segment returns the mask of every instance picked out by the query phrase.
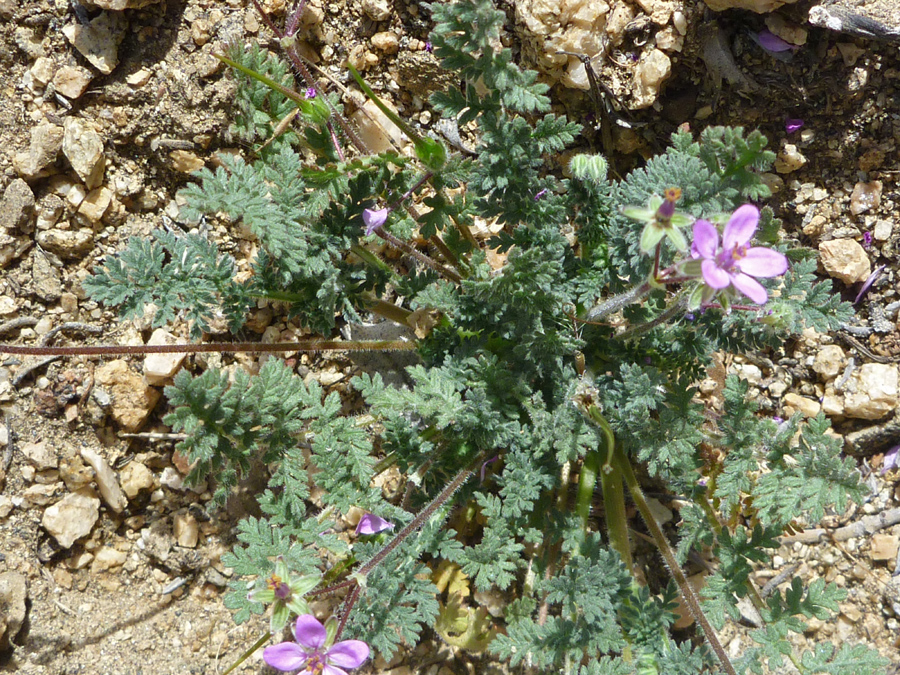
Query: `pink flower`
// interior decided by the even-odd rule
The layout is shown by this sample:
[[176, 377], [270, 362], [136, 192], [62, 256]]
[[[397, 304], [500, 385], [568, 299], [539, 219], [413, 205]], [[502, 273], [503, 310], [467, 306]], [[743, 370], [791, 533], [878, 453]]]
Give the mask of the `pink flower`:
[[738, 208], [732, 215], [725, 227], [720, 248], [718, 231], [713, 224], [705, 220], [697, 220], [693, 227], [694, 240], [690, 250], [693, 258], [702, 260], [701, 268], [703, 280], [708, 287], [717, 291], [731, 286], [757, 304], [764, 304], [768, 298], [766, 289], [752, 277], [769, 278], [784, 274], [788, 266], [787, 258], [781, 253], [762, 247], [747, 247], [758, 226], [760, 212], [755, 206], [745, 205]]
[[355, 531], [357, 535], [363, 534], [364, 535], [376, 534], [385, 530], [393, 530], [396, 525], [373, 514], [365, 513], [358, 523]]
[[297, 675], [347, 675], [343, 668], [357, 668], [369, 657], [369, 647], [365, 642], [358, 640], [341, 641], [328, 648], [328, 631], [313, 615], [307, 614], [298, 617], [294, 629], [296, 642], [286, 642], [268, 647], [263, 652], [264, 661], [271, 667], [284, 672], [302, 669]]
[[366, 227], [365, 234], [370, 235], [375, 231], [382, 227], [387, 220], [390, 210], [387, 208], [375, 210], [369, 209], [364, 209], [363, 214], [363, 221]]

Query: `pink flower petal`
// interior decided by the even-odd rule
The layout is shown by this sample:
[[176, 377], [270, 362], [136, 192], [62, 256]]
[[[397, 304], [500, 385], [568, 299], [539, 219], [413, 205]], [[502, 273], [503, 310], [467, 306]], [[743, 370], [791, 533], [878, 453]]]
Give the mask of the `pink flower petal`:
[[376, 230], [383, 226], [387, 220], [390, 210], [386, 208], [376, 210], [368, 209], [364, 209], [362, 218], [366, 228], [365, 235], [370, 235]]
[[290, 671], [299, 669], [305, 666], [308, 660], [309, 654], [299, 645], [292, 642], [285, 642], [267, 647], [266, 647], [263, 653], [263, 660], [271, 667], [283, 671]]
[[[321, 675], [349, 675], [346, 671], [331, 665], [325, 664]], [[308, 675], [305, 673], [301, 673], [297, 675]]]
[[723, 247], [725, 251], [732, 251], [736, 247], [743, 246], [747, 244], [753, 236], [757, 228], [759, 220], [759, 210], [753, 205], [747, 204], [740, 207], [733, 213], [725, 227], [723, 235]]
[[298, 617], [294, 629], [294, 633], [298, 644], [307, 649], [313, 651], [321, 649], [324, 646], [327, 636], [325, 627], [312, 614], [307, 614]]
[[760, 278], [768, 278], [782, 275], [787, 271], [788, 265], [787, 258], [779, 252], [763, 247], [752, 247], [747, 251], [745, 256], [737, 262], [737, 266], [743, 273]]
[[732, 283], [736, 289], [745, 295], [752, 301], [757, 304], [764, 304], [768, 298], [767, 290], [753, 278], [745, 274], [737, 274], [732, 279]]
[[329, 663], [344, 668], [357, 668], [365, 662], [369, 655], [370, 651], [368, 646], [365, 642], [358, 640], [347, 640], [335, 644], [326, 654], [326, 658]]
[[713, 289], [720, 290], [726, 288], [731, 284], [732, 280], [731, 276], [724, 270], [719, 267], [713, 259], [704, 259], [701, 266], [703, 278], [706, 284]]
[[900, 458], [900, 445], [892, 447], [887, 453], [885, 453], [883, 466], [880, 473], [883, 475], [888, 471], [897, 467], [898, 465], [898, 458]]
[[696, 251], [698, 257], [706, 259], [711, 259], [715, 257], [717, 251], [719, 239], [718, 232], [715, 226], [711, 223], [705, 220], [696, 220], [693, 226], [693, 235], [692, 254]]
[[777, 53], [787, 51], [797, 46], [784, 40], [767, 29], [758, 32], [758, 39], [759, 43], [765, 50]]
[[373, 514], [366, 513], [361, 518], [356, 528], [356, 535], [362, 534], [365, 535], [375, 534], [385, 530], [393, 530], [396, 525]]

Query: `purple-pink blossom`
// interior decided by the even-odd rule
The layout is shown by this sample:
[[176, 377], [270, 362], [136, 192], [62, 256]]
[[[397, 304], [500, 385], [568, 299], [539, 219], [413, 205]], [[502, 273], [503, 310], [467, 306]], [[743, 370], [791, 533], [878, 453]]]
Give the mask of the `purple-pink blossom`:
[[373, 514], [365, 513], [359, 521], [355, 531], [357, 535], [367, 535], [376, 534], [385, 530], [393, 530], [396, 525]]
[[285, 642], [268, 647], [263, 651], [263, 659], [271, 667], [284, 672], [298, 670], [298, 675], [346, 675], [345, 669], [357, 668], [365, 662], [369, 655], [369, 647], [365, 642], [358, 640], [347, 640], [328, 646], [328, 634], [325, 627], [311, 614], [299, 616], [294, 627], [295, 642]]
[[767, 290], [754, 279], [775, 277], [785, 273], [788, 266], [787, 258], [779, 252], [762, 247], [747, 247], [757, 229], [759, 220], [759, 211], [754, 205], [743, 205], [734, 212], [725, 226], [720, 247], [719, 232], [713, 224], [705, 220], [697, 220], [693, 227], [694, 240], [690, 250], [693, 258], [702, 260], [701, 268], [703, 280], [708, 287], [717, 291], [731, 286], [757, 304], [764, 304], [768, 298]]
[[387, 220], [390, 210], [391, 209], [386, 208], [375, 210], [366, 208], [363, 212], [363, 221], [366, 227], [365, 234], [370, 235], [374, 232], [382, 227]]

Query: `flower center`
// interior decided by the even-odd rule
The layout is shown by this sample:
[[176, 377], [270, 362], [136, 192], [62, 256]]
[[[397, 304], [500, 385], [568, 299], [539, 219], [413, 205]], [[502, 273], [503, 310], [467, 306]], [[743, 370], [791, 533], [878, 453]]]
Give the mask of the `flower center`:
[[292, 595], [292, 591], [289, 585], [284, 582], [280, 582], [274, 589], [276, 598], [285, 601], [289, 599]]
[[722, 269], [730, 272], [739, 266], [736, 264], [747, 255], [747, 246], [735, 246], [731, 251], [723, 250], [717, 257], [717, 264]]
[[310, 657], [305, 666], [306, 672], [310, 673], [310, 675], [321, 675], [324, 671], [326, 664], [321, 654], [315, 653]]
[[267, 580], [267, 587], [274, 592], [277, 599], [284, 601], [290, 598], [292, 594], [291, 587], [276, 574], [272, 574]]

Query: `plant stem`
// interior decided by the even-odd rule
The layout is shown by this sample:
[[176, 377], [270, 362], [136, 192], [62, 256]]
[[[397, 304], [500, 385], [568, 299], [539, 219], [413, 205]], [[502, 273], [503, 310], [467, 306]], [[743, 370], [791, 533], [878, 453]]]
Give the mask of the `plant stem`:
[[607, 531], [611, 547], [618, 552], [629, 571], [633, 570], [633, 565], [624, 496], [623, 475], [613, 460], [615, 449], [615, 439], [611, 428], [596, 404], [590, 404], [584, 410], [591, 420], [602, 430], [605, 442], [605, 453], [598, 449], [592, 450], [584, 457], [576, 501], [576, 513], [581, 518], [583, 527], [586, 533], [591, 503], [597, 476], [601, 479]]
[[473, 468], [482, 459], [480, 454], [478, 459], [471, 466], [461, 470], [436, 497], [415, 516], [413, 520], [398, 532], [391, 541], [361, 566], [356, 572], [351, 575], [351, 579], [326, 589], [321, 589], [319, 593], [326, 593], [354, 583], [353, 589], [344, 604], [339, 625], [336, 634], [336, 639], [340, 636], [365, 583], [366, 576], [393, 553], [400, 544], [414, 532], [422, 527], [431, 517], [468, 479], [473, 473]]
[[366, 308], [370, 311], [403, 326], [409, 327], [408, 320], [412, 312], [389, 302], [376, 298], [372, 298], [366, 297]]
[[611, 297], [596, 305], [588, 311], [584, 318], [585, 321], [597, 321], [607, 315], [639, 300], [648, 294], [653, 289], [649, 281], [646, 281], [641, 284], [621, 294]]
[[687, 300], [683, 291], [676, 296], [675, 301], [665, 310], [655, 318], [642, 324], [635, 325], [615, 335], [615, 339], [625, 340], [637, 337], [649, 331], [655, 327], [668, 321], [684, 311]]
[[385, 241], [437, 272], [446, 278], [456, 283], [461, 282], [461, 277], [455, 272], [422, 253], [406, 242], [401, 240], [385, 230], [383, 227], [379, 227], [374, 233]]
[[223, 672], [222, 675], [226, 675], [240, 665], [250, 656], [272, 637], [272, 632], [267, 631], [263, 636], [240, 656], [237, 661], [236, 661]]
[[725, 672], [729, 675], [737, 675], [723, 646], [700, 606], [699, 599], [678, 563], [674, 552], [652, 513], [631, 465], [623, 451], [617, 449], [614, 453], [613, 461], [620, 469], [637, 507], [670, 572], [678, 585], [686, 605], [694, 618], [705, 634], [706, 638]]
[[354, 574], [357, 579], [363, 578], [386, 559], [408, 536], [423, 526], [432, 515], [466, 482], [473, 472], [473, 468], [471, 466], [461, 470], [436, 497], [416, 515], [414, 519], [397, 533], [389, 543], [361, 566]]
[[373, 252], [358, 244], [353, 244], [350, 249], [353, 254], [372, 267], [388, 274], [393, 279], [397, 277], [396, 272], [388, 265], [376, 256]]
[[220, 342], [196, 344], [144, 345], [104, 345], [69, 347], [29, 346], [0, 344], [0, 354], [34, 355], [45, 356], [94, 356], [164, 354], [183, 353], [187, 354], [220, 352], [229, 353], [241, 352], [250, 353], [262, 353], [308, 351], [411, 351], [417, 348], [417, 343], [402, 340], [366, 341], [301, 340], [294, 342], [260, 343], [256, 342], [238, 342], [230, 343]]

